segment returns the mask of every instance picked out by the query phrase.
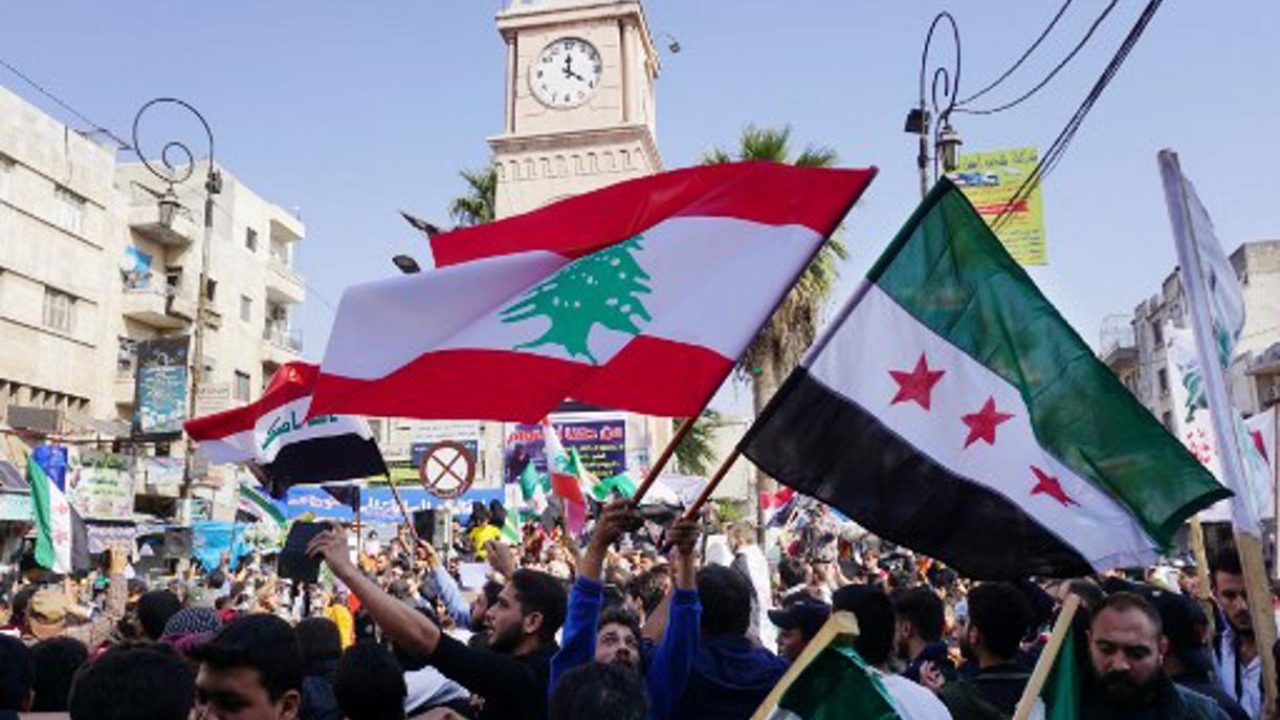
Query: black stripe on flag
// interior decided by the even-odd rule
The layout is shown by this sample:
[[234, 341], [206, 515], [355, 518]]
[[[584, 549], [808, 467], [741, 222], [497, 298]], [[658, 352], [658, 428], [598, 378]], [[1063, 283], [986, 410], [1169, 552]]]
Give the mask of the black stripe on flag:
[[312, 484], [385, 475], [387, 469], [376, 443], [371, 439], [364, 439], [355, 433], [317, 438], [290, 443], [280, 448], [273, 462], [261, 466], [250, 465], [256, 477], [275, 499], [282, 498], [290, 486], [298, 484]]
[[874, 413], [836, 394], [798, 367], [742, 441], [743, 454], [776, 480], [833, 506], [876, 535], [943, 561], [967, 577], [978, 579], [1013, 579], [1027, 576], [1076, 577], [1094, 572], [1081, 554], [1035, 520], [1018, 505], [1002, 495], [951, 472], [879, 422]]

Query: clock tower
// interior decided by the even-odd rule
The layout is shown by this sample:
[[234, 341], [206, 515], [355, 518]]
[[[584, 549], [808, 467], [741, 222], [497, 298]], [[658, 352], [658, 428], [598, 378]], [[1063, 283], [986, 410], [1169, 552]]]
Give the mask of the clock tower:
[[499, 218], [526, 212], [563, 198], [662, 170], [655, 138], [655, 83], [659, 70], [659, 59], [639, 0], [514, 0], [497, 15], [497, 26], [506, 44], [505, 120], [502, 134], [489, 138], [497, 175], [496, 213]]

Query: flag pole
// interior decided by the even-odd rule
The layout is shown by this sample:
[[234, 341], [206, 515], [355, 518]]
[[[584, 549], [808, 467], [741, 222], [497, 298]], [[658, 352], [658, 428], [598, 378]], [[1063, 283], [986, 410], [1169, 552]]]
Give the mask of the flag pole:
[[831, 644], [841, 635], [856, 636], [860, 633], [855, 615], [848, 611], [835, 611], [831, 615], [778, 682], [752, 716], [751, 720], [764, 720], [769, 717], [789, 688], [808, 666]]
[[[1063, 645], [1079, 607], [1081, 598], [1072, 592], [1065, 599], [1049, 639], [1041, 653], [1032, 674], [1016, 707], [1012, 720], [1028, 720], [1040, 695]], [[1066, 652], [1074, 652], [1074, 648], [1067, 648]]]
[[363, 528], [361, 520], [362, 492], [358, 486], [356, 490], [355, 517], [355, 523], [357, 538], [357, 562], [363, 557]]
[[394, 481], [392, 479], [389, 472], [385, 475], [394, 498], [405, 520], [410, 535], [413, 539], [414, 543], [414, 550], [415, 554], [420, 540], [417, 534], [411, 517]]
[[693, 504], [689, 506], [684, 515], [686, 519], [696, 517], [703, 505], [710, 499], [711, 495], [740, 455], [740, 449], [735, 447], [733, 451], [726, 457]]
[[641, 485], [636, 490], [631, 499], [633, 503], [638, 505], [640, 501], [649, 490], [678, 447], [692, 430], [693, 426], [701, 416], [701, 410], [696, 416], [686, 419], [676, 431], [648, 472]]
[[1186, 184], [1176, 153], [1162, 149], [1158, 157], [1184, 292], [1187, 297], [1208, 406], [1227, 487], [1235, 493], [1232, 503], [1232, 523], [1248, 597], [1254, 599], [1249, 605], [1257, 645], [1262, 662], [1266, 714], [1270, 715], [1276, 706], [1277, 691], [1275, 658], [1270, 651], [1276, 641], [1276, 625], [1270, 602], [1262, 602], [1271, 596], [1262, 554], [1258, 517], [1250, 496], [1251, 489], [1245, 472], [1235, 423], [1238, 419], [1230, 403], [1206, 293], [1208, 289], [1203, 273]]
[[1208, 621], [1209, 636], [1214, 638], [1216, 631], [1215, 626], [1216, 618], [1215, 607], [1211, 598], [1210, 582], [1206, 549], [1202, 522], [1198, 513], [1191, 518], [1190, 525], [1190, 543], [1196, 565], [1196, 571], [1197, 585], [1195, 595], [1197, 600], [1205, 614]]

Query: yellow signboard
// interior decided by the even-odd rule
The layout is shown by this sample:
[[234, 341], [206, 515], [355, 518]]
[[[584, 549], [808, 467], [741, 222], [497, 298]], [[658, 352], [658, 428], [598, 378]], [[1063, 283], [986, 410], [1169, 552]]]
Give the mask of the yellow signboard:
[[1022, 200], [1010, 205], [1015, 195], [1034, 171], [1039, 159], [1037, 149], [1028, 147], [960, 155], [957, 170], [947, 175], [960, 189], [990, 226], [1008, 208], [1008, 214], [995, 229], [996, 235], [1015, 260], [1023, 265], [1046, 265], [1047, 261], [1041, 190], [1038, 185]]

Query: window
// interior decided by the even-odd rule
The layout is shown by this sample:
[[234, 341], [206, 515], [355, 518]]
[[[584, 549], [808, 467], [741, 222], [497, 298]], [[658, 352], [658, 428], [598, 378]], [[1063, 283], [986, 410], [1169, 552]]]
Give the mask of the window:
[[258, 234], [256, 230], [252, 228], [246, 228], [245, 247], [251, 252], [256, 252], [258, 239]]
[[246, 373], [238, 371], [234, 372], [235, 384], [234, 389], [235, 395], [236, 401], [248, 402], [250, 398], [250, 376]]
[[1160, 347], [1164, 345], [1162, 329], [1160, 322], [1152, 322], [1152, 332], [1153, 342], [1156, 347]]
[[71, 295], [46, 287], [45, 290], [43, 310], [43, 323], [45, 327], [65, 333], [73, 333], [74, 325], [74, 299]]
[[216, 300], [217, 281], [211, 278], [206, 280], [206, 300], [211, 303]]
[[241, 296], [240, 301], [240, 315], [243, 322], [252, 322], [252, 298], [245, 296]]
[[1162, 395], [1167, 395], [1169, 391], [1168, 375], [1167, 370], [1162, 368], [1158, 370], [1157, 376], [1159, 389]]
[[117, 366], [118, 373], [123, 376], [132, 376], [135, 372], [137, 360], [137, 341], [133, 339], [125, 337], [118, 337], [118, 343]]
[[58, 186], [55, 190], [55, 197], [56, 207], [54, 220], [58, 225], [71, 232], [78, 234], [82, 232], [85, 199], [65, 188]]
[[4, 156], [0, 156], [0, 200], [7, 200], [9, 197], [11, 177], [12, 175], [13, 162]]

